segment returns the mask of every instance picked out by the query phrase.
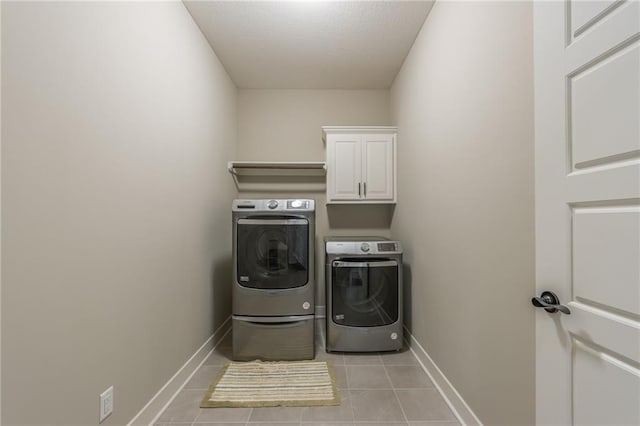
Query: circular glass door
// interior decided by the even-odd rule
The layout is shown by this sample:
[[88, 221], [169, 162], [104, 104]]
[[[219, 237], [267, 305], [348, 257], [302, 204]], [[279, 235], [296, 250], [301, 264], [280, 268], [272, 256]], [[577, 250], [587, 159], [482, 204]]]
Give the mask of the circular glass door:
[[237, 281], [241, 286], [260, 289], [284, 289], [304, 286], [308, 281], [308, 220], [302, 219], [275, 218], [266, 219], [239, 219], [237, 225]]
[[337, 324], [348, 326], [371, 327], [392, 324], [398, 320], [398, 262], [391, 260], [361, 262], [355, 261], [333, 261], [332, 266], [332, 278], [331, 282], [332, 300], [332, 320]]

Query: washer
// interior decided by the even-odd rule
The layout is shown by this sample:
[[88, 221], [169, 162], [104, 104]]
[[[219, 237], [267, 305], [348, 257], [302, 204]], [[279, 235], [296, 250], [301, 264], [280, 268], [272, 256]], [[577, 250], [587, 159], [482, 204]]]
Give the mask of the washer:
[[326, 327], [326, 351], [360, 352], [400, 350], [403, 346], [402, 261], [402, 248], [400, 242], [377, 237], [327, 237], [325, 241], [325, 273], [327, 306]]
[[312, 359], [314, 355], [314, 293], [315, 201], [308, 199], [266, 199], [250, 200], [234, 200], [232, 207], [233, 238], [232, 329], [234, 360], [289, 360]]

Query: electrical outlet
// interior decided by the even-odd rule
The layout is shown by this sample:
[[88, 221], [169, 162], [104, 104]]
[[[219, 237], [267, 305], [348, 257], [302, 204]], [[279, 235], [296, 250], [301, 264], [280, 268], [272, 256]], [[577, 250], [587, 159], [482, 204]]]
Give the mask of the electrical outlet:
[[114, 402], [114, 388], [115, 387], [111, 386], [100, 395], [99, 414], [99, 423], [101, 423], [113, 412]]

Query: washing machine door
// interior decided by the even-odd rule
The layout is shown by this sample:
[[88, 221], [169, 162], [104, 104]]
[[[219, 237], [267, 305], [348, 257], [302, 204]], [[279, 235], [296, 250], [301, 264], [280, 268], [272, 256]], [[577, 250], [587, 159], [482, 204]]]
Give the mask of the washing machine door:
[[331, 282], [332, 288], [332, 319], [336, 324], [348, 326], [370, 327], [387, 325], [395, 323], [398, 319], [399, 303], [398, 262], [394, 260], [362, 261], [333, 261]]
[[309, 224], [308, 220], [303, 218], [276, 218], [246, 219], [239, 219], [237, 223], [236, 271], [238, 284], [244, 287], [259, 289], [284, 289], [304, 286], [309, 281], [309, 250], [308, 246]]

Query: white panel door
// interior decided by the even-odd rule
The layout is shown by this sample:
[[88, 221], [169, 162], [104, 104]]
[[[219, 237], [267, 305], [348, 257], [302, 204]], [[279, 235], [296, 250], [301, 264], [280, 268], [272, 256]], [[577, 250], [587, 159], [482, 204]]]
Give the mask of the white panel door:
[[381, 134], [379, 135], [364, 135], [362, 142], [363, 188], [363, 196], [368, 200], [393, 200], [394, 194], [394, 163], [394, 136], [389, 134]]
[[538, 295], [545, 290], [553, 291], [571, 311], [569, 315], [538, 309], [536, 317], [536, 423], [547, 425], [640, 425], [640, 3], [636, 1], [612, 1], [590, 2], [570, 0], [561, 2], [535, 2], [534, 7], [536, 145], [536, 283]]
[[361, 170], [361, 136], [345, 134], [347, 135], [330, 135], [327, 142], [328, 156], [330, 166], [327, 171], [327, 180], [329, 188], [328, 193], [328, 201], [341, 200], [357, 200], [361, 198], [362, 191]]

